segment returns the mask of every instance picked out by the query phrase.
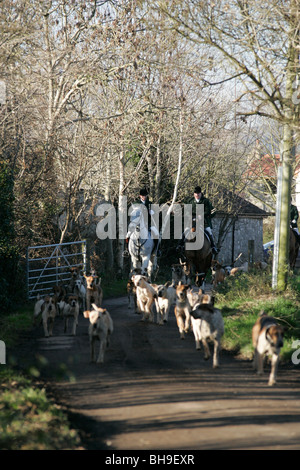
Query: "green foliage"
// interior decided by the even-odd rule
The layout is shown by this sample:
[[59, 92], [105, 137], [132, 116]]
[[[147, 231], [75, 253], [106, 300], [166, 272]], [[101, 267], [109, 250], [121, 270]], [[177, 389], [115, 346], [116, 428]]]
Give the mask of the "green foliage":
[[7, 163], [0, 160], [0, 218], [1, 222], [0, 229], [0, 283], [1, 287], [0, 296], [0, 312], [10, 307], [12, 304], [17, 283], [17, 275], [19, 256], [18, 249], [14, 244], [14, 240], [15, 236], [14, 231], [13, 201], [14, 201], [13, 192], [13, 178], [11, 172]]
[[4, 160], [0, 160], [0, 218], [1, 222], [0, 231], [0, 239], [6, 240], [10, 240], [13, 236], [13, 216], [12, 207], [14, 199], [13, 194], [13, 180], [11, 172], [8, 165]]
[[51, 402], [47, 396], [43, 388], [34, 387], [29, 380], [22, 376], [14, 373], [10, 369], [0, 370], [0, 448], [3, 450], [50, 450], [75, 449], [79, 443], [79, 438], [75, 430], [69, 428], [66, 417], [60, 407]]
[[18, 336], [31, 328], [33, 324], [33, 306], [28, 306], [21, 309], [11, 312], [13, 311], [6, 310], [7, 315], [0, 316], [0, 329], [1, 335], [0, 339], [5, 342], [6, 346], [12, 346], [18, 338]]
[[[103, 294], [104, 298], [109, 298], [113, 297], [122, 296], [126, 294], [126, 288], [127, 280], [122, 279], [116, 280], [114, 280], [103, 277], [102, 283], [103, 287]], [[104, 278], [106, 280], [103, 282]]]
[[216, 297], [217, 306], [222, 309], [225, 325], [225, 334], [223, 340], [223, 346], [227, 349], [234, 351], [244, 357], [251, 358], [253, 353], [251, 334], [253, 325], [262, 311], [271, 316], [275, 317], [285, 328], [285, 337], [284, 346], [281, 352], [282, 359], [289, 361], [293, 352], [292, 343], [299, 338], [300, 330], [300, 277], [293, 276], [290, 280], [288, 289], [283, 293], [277, 293], [272, 290], [271, 278], [271, 274], [267, 272], [253, 272], [230, 278], [219, 288]]
[[[79, 438], [76, 432], [70, 428], [67, 418], [62, 409], [50, 400], [45, 391], [35, 380], [39, 373], [35, 366], [29, 367], [27, 376], [18, 372], [13, 369], [14, 358], [10, 354], [10, 365], [0, 365], [0, 450], [48, 450], [77, 449], [79, 444]], [[28, 304], [21, 310], [15, 311], [7, 315], [0, 317], [0, 326], [1, 338], [9, 348], [18, 342], [19, 335], [31, 329], [33, 322], [32, 316], [33, 306]], [[41, 357], [39, 366], [43, 366], [43, 358]]]

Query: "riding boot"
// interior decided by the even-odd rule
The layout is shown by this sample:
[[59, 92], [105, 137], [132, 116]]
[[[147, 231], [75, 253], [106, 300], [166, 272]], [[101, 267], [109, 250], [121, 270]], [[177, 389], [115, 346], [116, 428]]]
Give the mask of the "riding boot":
[[215, 245], [215, 243], [212, 235], [207, 231], [204, 232], [208, 235], [211, 245], [212, 251], [212, 252], [214, 255], [218, 254], [219, 251]]
[[219, 251], [216, 246], [212, 244], [211, 246], [213, 255], [219, 254], [218, 253]]
[[159, 239], [154, 239], [153, 242], [154, 240], [154, 244], [152, 252], [154, 255], [154, 253], [158, 256], [162, 255], [161, 254], [159, 247]]
[[185, 239], [185, 235], [183, 232], [182, 236], [177, 245], [176, 250], [181, 252], [184, 251]]

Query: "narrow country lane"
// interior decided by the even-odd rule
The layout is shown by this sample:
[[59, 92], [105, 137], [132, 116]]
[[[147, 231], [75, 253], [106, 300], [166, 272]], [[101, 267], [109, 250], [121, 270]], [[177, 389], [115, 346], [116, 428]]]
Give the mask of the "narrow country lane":
[[128, 308], [126, 297], [105, 300], [104, 305], [110, 312], [114, 322], [114, 330], [110, 347], [106, 353], [104, 366], [89, 363], [88, 321], [81, 314], [76, 337], [63, 334], [63, 319], [57, 318], [54, 330], [54, 337], [47, 339], [42, 336], [42, 328], [37, 328], [32, 336], [27, 338], [22, 347], [23, 361], [39, 360], [43, 379], [47, 381], [58, 402], [67, 407], [73, 427], [80, 429], [85, 449], [138, 450], [197, 450], [222, 449], [226, 450], [251, 449], [300, 449], [300, 392], [299, 369], [279, 365], [278, 384], [271, 388], [267, 384], [268, 372], [261, 378], [253, 373], [251, 362], [237, 359], [222, 350], [220, 357], [220, 369], [213, 370], [211, 361], [203, 360], [203, 351], [196, 351], [192, 332], [184, 340], [180, 339], [173, 312], [168, 323], [162, 326], [142, 322], [141, 317]]

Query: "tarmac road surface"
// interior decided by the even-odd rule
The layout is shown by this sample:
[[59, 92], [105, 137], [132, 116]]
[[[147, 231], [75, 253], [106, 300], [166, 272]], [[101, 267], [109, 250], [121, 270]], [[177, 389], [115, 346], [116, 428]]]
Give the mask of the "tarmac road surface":
[[209, 450], [213, 449], [234, 450], [246, 449], [277, 450], [300, 449], [300, 391], [299, 368], [279, 365], [278, 383], [274, 388], [267, 385], [269, 368], [262, 378], [253, 373], [251, 362], [238, 359], [222, 350], [220, 357], [220, 369], [212, 369], [212, 359], [205, 362], [202, 351], [196, 351], [193, 334], [189, 333], [185, 340], [180, 339], [173, 311], [168, 323], [161, 326], [141, 321], [141, 317], [128, 308], [127, 296], [104, 301], [104, 305], [109, 311], [115, 323], [110, 348], [106, 352], [104, 365], [90, 364], [89, 359], [88, 320], [81, 315], [75, 338], [63, 332], [63, 318], [56, 318], [53, 337], [44, 339], [42, 326], [35, 329], [20, 348], [23, 368], [29, 361], [38, 361], [44, 379], [60, 404], [67, 408], [73, 427], [79, 429], [85, 449], [104, 450]]

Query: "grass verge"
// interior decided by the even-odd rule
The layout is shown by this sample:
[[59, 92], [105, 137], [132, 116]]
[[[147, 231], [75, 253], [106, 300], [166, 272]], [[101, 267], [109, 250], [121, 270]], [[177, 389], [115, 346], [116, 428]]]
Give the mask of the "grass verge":
[[226, 282], [218, 288], [216, 295], [216, 306], [222, 310], [225, 324], [225, 333], [223, 339], [223, 347], [236, 353], [245, 358], [252, 358], [253, 352], [251, 335], [253, 325], [262, 311], [264, 311], [269, 315], [275, 317], [285, 328], [285, 335], [284, 346], [281, 351], [281, 357], [283, 361], [287, 362], [291, 360], [291, 356], [294, 351], [293, 344], [300, 337], [300, 276], [294, 276], [290, 278], [288, 287], [286, 291], [282, 293], [277, 293], [273, 291], [271, 281], [271, 274], [264, 272], [242, 274], [235, 278], [227, 278]]
[[[48, 396], [42, 384], [37, 382], [35, 374], [26, 376], [7, 365], [0, 365], [0, 449], [17, 450], [45, 450], [76, 449], [80, 448], [80, 440], [76, 431], [71, 428], [63, 409], [55, 404]], [[245, 358], [251, 358], [253, 353], [251, 341], [251, 331], [254, 323], [262, 310], [278, 319], [281, 324], [286, 327], [285, 342], [282, 352], [282, 360], [289, 361], [294, 350], [292, 344], [300, 337], [300, 276], [294, 276], [290, 279], [288, 288], [284, 293], [278, 294], [274, 293], [271, 287], [271, 275], [267, 273], [252, 273], [242, 275], [236, 278], [228, 278], [216, 293], [216, 306], [222, 309], [225, 323], [225, 334], [223, 338], [223, 347]], [[0, 316], [0, 339], [11, 347], [18, 342], [19, 334], [32, 329], [32, 308], [27, 308]], [[104, 298], [126, 295], [126, 280], [105, 282]]]
[[[16, 370], [11, 364], [0, 364], [0, 450], [71, 450], [80, 448], [80, 440], [76, 431], [70, 428], [67, 417], [62, 408], [57, 405], [47, 395], [43, 385], [36, 380], [36, 374], [28, 375]], [[18, 342], [19, 334], [31, 329], [33, 324], [31, 306], [0, 316], [0, 339], [5, 342], [6, 347], [12, 347]]]

